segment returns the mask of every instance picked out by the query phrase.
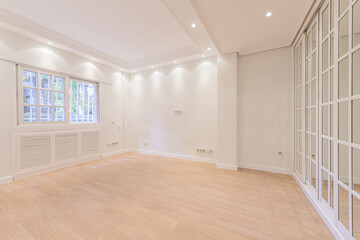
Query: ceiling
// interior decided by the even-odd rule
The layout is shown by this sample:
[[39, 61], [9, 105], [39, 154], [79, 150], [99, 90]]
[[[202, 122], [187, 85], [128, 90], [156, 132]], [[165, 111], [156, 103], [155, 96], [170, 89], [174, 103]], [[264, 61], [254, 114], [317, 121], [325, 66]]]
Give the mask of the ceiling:
[[[237, 51], [241, 54], [245, 54], [265, 50], [292, 45], [291, 44], [305, 16], [314, 0], [220, 0], [192, 0], [194, 6], [197, 10], [218, 48], [220, 52], [232, 52]], [[272, 11], [272, 16], [268, 18], [265, 16], [268, 11]]]
[[[204, 53], [208, 55], [220, 53], [234, 52], [245, 53], [260, 51], [290, 45], [313, 0], [144, 0], [37, 0], [0, 0], [0, 21], [17, 27], [34, 35], [40, 35], [46, 41], [52, 41], [96, 57], [115, 65], [119, 63], [126, 63], [126, 67], [134, 69], [162, 62], [173, 63], [174, 59], [182, 58], [189, 60], [194, 55], [197, 59]], [[273, 16], [269, 18], [264, 17], [267, 11], [273, 11]], [[191, 27], [191, 23], [196, 23], [196, 28]]]

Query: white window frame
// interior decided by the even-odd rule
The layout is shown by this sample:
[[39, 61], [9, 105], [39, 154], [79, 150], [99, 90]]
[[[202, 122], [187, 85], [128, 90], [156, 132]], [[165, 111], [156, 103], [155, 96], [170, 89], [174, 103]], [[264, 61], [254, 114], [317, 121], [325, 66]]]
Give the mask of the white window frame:
[[[25, 65], [17, 65], [17, 96], [18, 118], [17, 125], [54, 125], [52, 124], [59, 125], [64, 124], [68, 125], [81, 124], [95, 124], [100, 123], [100, 115], [99, 86], [99, 82], [88, 80], [84, 80], [71, 76], [67, 74], [56, 72], [44, 69]], [[71, 122], [70, 119], [70, 78], [73, 80], [93, 84], [96, 86], [95, 94], [96, 112], [96, 122]], [[23, 71], [25, 70], [31, 71], [37, 73], [37, 87], [33, 89], [38, 89], [37, 100], [37, 104], [33, 105], [38, 107], [37, 112], [37, 121], [29, 122], [24, 120], [24, 105], [28, 105], [23, 103]], [[64, 80], [65, 106], [64, 104], [65, 112], [65, 121], [55, 121], [55, 117], [54, 113], [55, 109], [54, 94], [56, 92], [62, 92], [54, 90], [54, 84], [55, 76], [60, 77], [66, 79]], [[52, 105], [45, 106], [40, 104], [40, 93], [39, 88], [41, 91], [40, 84], [40, 74], [47, 74], [52, 76], [51, 84], [52, 88], [45, 90], [51, 91], [52, 95]], [[48, 107], [52, 107], [52, 121], [40, 121], [40, 107], [43, 106]]]

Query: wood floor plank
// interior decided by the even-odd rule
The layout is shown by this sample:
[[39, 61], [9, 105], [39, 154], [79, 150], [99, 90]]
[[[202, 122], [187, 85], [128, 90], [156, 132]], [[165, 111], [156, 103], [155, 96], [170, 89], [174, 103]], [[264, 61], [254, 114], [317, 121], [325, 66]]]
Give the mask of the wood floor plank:
[[201, 163], [133, 153], [128, 153], [113, 157], [75, 166], [0, 186], [0, 240], [70, 240], [117, 240], [121, 239], [158, 240], [190, 240], [279, 239], [334, 239], [294, 179], [290, 176], [243, 169], [236, 172], [216, 169], [212, 164]]

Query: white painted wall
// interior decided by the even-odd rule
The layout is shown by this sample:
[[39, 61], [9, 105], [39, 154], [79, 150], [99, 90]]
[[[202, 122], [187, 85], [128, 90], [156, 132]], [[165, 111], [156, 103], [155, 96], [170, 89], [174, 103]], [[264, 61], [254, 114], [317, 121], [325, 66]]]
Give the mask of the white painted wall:
[[[198, 61], [185, 63], [141, 73], [132, 74], [129, 84], [129, 94], [127, 107], [130, 109], [130, 115], [126, 117], [127, 125], [130, 129], [131, 134], [126, 139], [129, 148], [135, 149], [147, 152], [152, 152], [190, 159], [210, 161], [215, 158], [216, 151], [217, 107], [217, 85], [216, 80], [217, 65], [215, 57]], [[203, 148], [215, 151], [214, 154], [198, 153], [194, 150], [197, 148]], [[174, 110], [182, 110], [183, 114], [175, 114]], [[147, 142], [147, 146], [143, 145]]]
[[[239, 151], [239, 166], [278, 172], [290, 173], [292, 169], [293, 159], [293, 87], [292, 64], [292, 53], [290, 47], [278, 49], [239, 57], [238, 62], [238, 126], [239, 141], [238, 145]], [[279, 150], [283, 152], [282, 155], [278, 155]]]
[[[124, 147], [124, 124], [123, 120], [124, 110], [124, 83], [129, 76], [123, 74], [106, 66], [96, 63], [80, 57], [40, 43], [10, 32], [0, 29], [0, 67], [1, 84], [0, 91], [0, 107], [1, 111], [0, 126], [0, 150], [1, 154], [0, 163], [0, 184], [4, 178], [13, 176], [12, 159], [12, 133], [35, 132], [63, 131], [67, 130], [100, 128], [100, 154], [104, 154], [121, 151]], [[25, 125], [16, 126], [16, 111], [17, 107], [16, 98], [16, 63], [20, 63], [64, 73], [83, 78], [99, 81], [100, 109], [100, 124], [46, 124]], [[106, 143], [119, 142], [119, 145], [108, 147]]]

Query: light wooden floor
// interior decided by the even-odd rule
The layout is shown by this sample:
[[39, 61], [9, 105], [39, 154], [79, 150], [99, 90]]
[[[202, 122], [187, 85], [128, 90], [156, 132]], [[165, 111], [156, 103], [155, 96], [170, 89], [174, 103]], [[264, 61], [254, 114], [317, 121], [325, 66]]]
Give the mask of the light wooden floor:
[[216, 169], [212, 164], [201, 163], [137, 154], [126, 154], [72, 167], [0, 186], [0, 240], [81, 240], [120, 240], [133, 239], [146, 240], [150, 239], [163, 240], [190, 240], [285, 239], [327, 239], [333, 239], [331, 234], [292, 177], [288, 176], [248, 170], [240, 170], [236, 172]]

